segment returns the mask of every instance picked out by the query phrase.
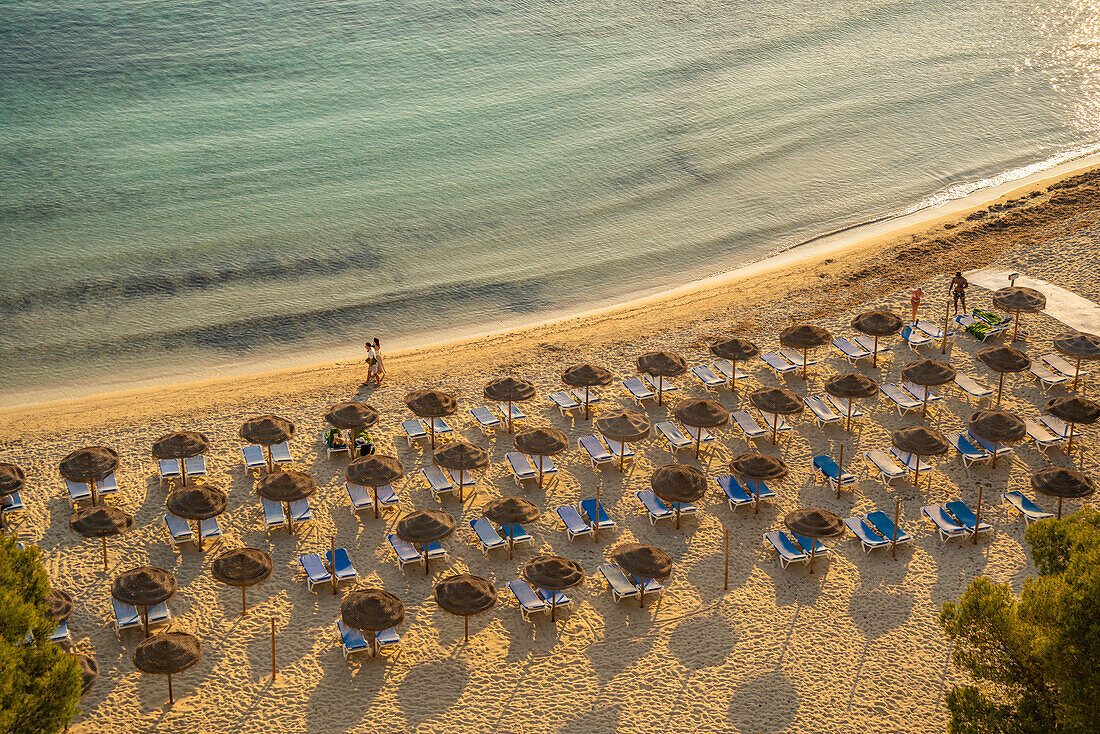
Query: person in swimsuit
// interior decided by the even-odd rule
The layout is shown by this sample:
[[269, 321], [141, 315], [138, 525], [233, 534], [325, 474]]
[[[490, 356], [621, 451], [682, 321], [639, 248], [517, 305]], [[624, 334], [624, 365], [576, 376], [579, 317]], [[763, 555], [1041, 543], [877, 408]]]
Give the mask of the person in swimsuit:
[[381, 385], [377, 371], [378, 358], [374, 346], [369, 339], [364, 345], [367, 352], [367, 357], [366, 361], [368, 368], [368, 376], [365, 385], [370, 386], [372, 379], [379, 380], [377, 384]]
[[371, 368], [371, 371], [376, 381], [376, 385], [380, 387], [383, 377], [387, 374], [382, 360], [380, 342], [378, 338], [374, 338], [373, 342], [374, 362]]
[[916, 290], [912, 291], [911, 299], [912, 321], [915, 324], [917, 320], [917, 314], [923, 293], [923, 291], [919, 286]]
[[953, 298], [954, 310], [954, 315], [958, 316], [959, 312], [959, 305], [961, 300], [964, 315], [967, 311], [966, 300], [966, 293], [965, 291], [969, 284], [967, 280], [962, 276], [961, 272], [956, 272], [954, 278], [950, 281], [949, 289]]

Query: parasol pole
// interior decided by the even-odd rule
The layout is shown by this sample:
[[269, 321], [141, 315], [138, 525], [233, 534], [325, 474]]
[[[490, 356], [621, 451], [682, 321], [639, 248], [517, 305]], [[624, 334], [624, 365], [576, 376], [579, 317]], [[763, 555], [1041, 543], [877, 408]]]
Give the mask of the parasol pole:
[[512, 414], [512, 407], [511, 400], [507, 401], [508, 419], [508, 431], [510, 434], [514, 432], [514, 428]]
[[809, 573], [814, 575], [814, 564], [816, 552], [817, 538], [810, 538], [811, 544], [811, 548], [810, 569]]
[[696, 454], [695, 458], [698, 460], [700, 455], [701, 439], [701, 434], [703, 430], [702, 426], [697, 427], [696, 444]]
[[242, 606], [242, 610], [241, 617], [247, 616], [246, 597], [246, 587], [242, 586], [241, 585]]
[[429, 418], [429, 431], [430, 435], [431, 447], [434, 451], [435, 445], [435, 437], [434, 422], [434, 418]]
[[92, 501], [92, 505], [96, 507], [97, 501], [97, 488], [95, 480], [89, 480], [88, 484], [89, 486]]
[[145, 638], [149, 638], [148, 608], [148, 605], [142, 605], [142, 617], [144, 630], [144, 634]]
[[724, 590], [728, 590], [728, 572], [729, 550], [729, 532], [728, 527], [724, 529]]
[[106, 538], [105, 536], [101, 538], [102, 542], [103, 562], [104, 568], [104, 572], [107, 573], [107, 555]]
[[425, 566], [425, 576], [429, 576], [429, 558], [427, 548], [428, 543], [426, 541], [423, 545], [423, 551]]
[[923, 390], [924, 394], [922, 410], [922, 422], [927, 416], [927, 409], [929, 392], [927, 386], [923, 386]]
[[844, 445], [841, 440], [839, 450], [839, 457], [837, 462], [838, 466], [838, 472], [836, 488], [837, 500], [840, 496], [841, 486], [843, 475], [843, 467]]
[[588, 420], [590, 416], [589, 386], [587, 384], [585, 387], [585, 420]]
[[464, 616], [464, 641], [468, 643], [468, 625], [469, 615]]
[[182, 458], [178, 459], [181, 477], [181, 482], [184, 487], [187, 483], [186, 478], [186, 471], [185, 460]]
[[459, 495], [460, 503], [463, 502], [463, 469], [459, 468]]
[[1073, 385], [1071, 391], [1076, 391], [1078, 386], [1079, 377], [1080, 371], [1081, 357], [1078, 357], [1076, 361], [1075, 373]]
[[852, 405], [852, 398], [848, 396], [847, 400], [848, 408], [847, 414], [846, 431], [850, 431], [850, 425], [852, 417], [853, 406]]
[[287, 519], [288, 535], [293, 535], [293, 514], [290, 510], [289, 506], [289, 502], [284, 502], [283, 505], [285, 515]]
[[169, 698], [169, 704], [173, 704], [174, 702], [172, 684], [172, 677], [170, 672], [167, 676], [168, 680]]
[[919, 476], [921, 461], [921, 457], [916, 454], [910, 454], [915, 460], [914, 480], [914, 484], [919, 490]]
[[268, 472], [269, 474], [273, 472], [273, 458], [271, 445], [265, 446], [267, 456]]
[[374, 505], [375, 519], [379, 519], [379, 506], [378, 497], [377, 486], [373, 486], [372, 489], [374, 500]]
[[874, 334], [873, 339], [874, 352], [873, 355], [873, 368], [877, 368], [877, 360], [878, 350], [877, 346], [878, 342], [878, 336]]
[[777, 433], [779, 414], [774, 412], [772, 425], [773, 431], [773, 445], [777, 444]]
[[1070, 421], [1069, 425], [1069, 429], [1067, 447], [1067, 455], [1072, 456], [1073, 434], [1074, 434], [1075, 423]]
[[754, 515], [758, 514], [759, 508], [759, 501], [760, 497], [759, 484], [760, 480], [758, 478], [754, 483], [754, 494], [755, 498], [754, 509]]
[[803, 363], [804, 361], [803, 368], [803, 378], [807, 379], [808, 350], [803, 348]]
[[945, 312], [945, 317], [943, 331], [943, 335], [941, 347], [941, 354], [946, 354], [946, 347], [951, 303], [949, 299], [946, 303]]
[[1018, 340], [1018, 331], [1020, 315], [1021, 311], [1017, 310], [1015, 316], [1015, 320], [1013, 337], [1012, 341], [1015, 342]]
[[622, 441], [620, 441], [620, 473], [624, 472], [625, 443]]
[[896, 549], [897, 543], [898, 525], [900, 513], [900, 501], [895, 501], [895, 513], [892, 543], [892, 557], [896, 559]]
[[737, 376], [736, 360], [728, 360], [731, 366], [730, 381], [730, 388], [731, 392], [736, 392], [736, 374]]
[[275, 618], [273, 615], [270, 620], [271, 651], [272, 680], [275, 681], [277, 672], [276, 668], [275, 645]]
[[1057, 519], [1059, 520], [1061, 519], [1062, 511], [1062, 506], [1063, 498], [1059, 496], [1058, 503], [1058, 510]]
[[555, 623], [556, 617], [556, 596], [557, 594], [556, 590], [551, 589], [551, 621]]
[[998, 444], [995, 440], [993, 443], [993, 454], [991, 466], [995, 468], [996, 463], [998, 455]]
[[977, 545], [978, 533], [981, 522], [981, 517], [983, 493], [984, 487], [980, 482], [979, 484], [979, 492], [975, 526], [973, 537], [973, 544]]
[[335, 535], [330, 536], [330, 564], [331, 566], [330, 570], [332, 583], [332, 594], [337, 595], [337, 582], [335, 548]]
[[639, 608], [644, 608], [644, 596], [647, 578], [642, 578], [641, 580], [642, 582], [640, 587], [639, 602]]
[[680, 527], [680, 511], [681, 503], [676, 501], [676, 522], [675, 526], [678, 530]]
[[1003, 389], [1004, 376], [1005, 372], [1001, 372], [1000, 374], [997, 401], [996, 407], [1000, 407]]
[[515, 523], [509, 525], [509, 557], [510, 561], [513, 557], [514, 537], [514, 533]]
[[540, 455], [537, 456], [538, 462], [539, 476], [538, 485], [539, 489], [543, 489], [543, 457]]
[[594, 540], [597, 544], [599, 541], [600, 515], [600, 490], [602, 482], [598, 482], [595, 493], [596, 507], [596, 517], [593, 519], [594, 523]]
[[659, 400], [659, 404], [663, 404], [663, 376], [659, 374], [658, 379], [658, 386]]

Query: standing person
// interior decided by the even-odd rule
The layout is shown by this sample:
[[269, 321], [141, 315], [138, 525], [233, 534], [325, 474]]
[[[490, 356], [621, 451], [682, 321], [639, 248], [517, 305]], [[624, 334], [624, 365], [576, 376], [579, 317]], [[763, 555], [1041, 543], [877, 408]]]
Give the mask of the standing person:
[[368, 377], [364, 384], [370, 386], [372, 379], [377, 379], [376, 366], [378, 362], [378, 358], [372, 341], [368, 340], [364, 345], [367, 352], [367, 357], [366, 361], [368, 368]]
[[376, 383], [379, 387], [383, 378], [387, 374], [382, 360], [380, 342], [376, 336], [373, 340], [373, 345], [375, 356], [375, 362], [374, 366]]
[[923, 293], [923, 291], [919, 286], [912, 292], [911, 299], [912, 321], [915, 324], [917, 320], [917, 314]]
[[969, 284], [960, 272], [956, 272], [954, 278], [950, 281], [949, 289], [953, 298], [954, 312], [955, 317], [959, 315], [959, 304], [961, 300], [963, 313], [965, 314], [967, 310], [966, 301], [966, 289]]

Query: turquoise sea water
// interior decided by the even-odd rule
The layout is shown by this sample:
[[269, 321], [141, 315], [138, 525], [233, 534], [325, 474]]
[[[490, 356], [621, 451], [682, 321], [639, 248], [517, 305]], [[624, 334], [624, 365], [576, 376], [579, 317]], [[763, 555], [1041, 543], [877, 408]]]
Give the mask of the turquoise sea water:
[[616, 300], [736, 266], [825, 231], [909, 208], [1015, 175], [1015, 169], [1097, 150], [1100, 139], [1100, 13], [1091, 2], [952, 1], [823, 3], [788, 0], [661, 2], [379, 0], [0, 0], [0, 402], [75, 394], [146, 378], [206, 377], [248, 361], [289, 364], [378, 335], [389, 344]]

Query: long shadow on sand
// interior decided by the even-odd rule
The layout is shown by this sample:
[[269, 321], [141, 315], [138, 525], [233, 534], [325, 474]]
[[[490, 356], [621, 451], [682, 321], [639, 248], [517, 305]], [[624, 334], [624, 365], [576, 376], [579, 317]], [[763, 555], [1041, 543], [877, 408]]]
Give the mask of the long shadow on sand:
[[800, 705], [798, 693], [788, 677], [780, 671], [772, 671], [758, 676], [749, 680], [737, 687], [730, 699], [729, 706], [729, 723], [739, 732], [746, 734], [757, 732], [776, 732], [786, 730], [797, 716]]
[[423, 722], [448, 710], [461, 698], [469, 679], [469, 674], [465, 665], [461, 661], [450, 659], [442, 659], [421, 664], [404, 679], [398, 689], [398, 697], [400, 706], [411, 727], [415, 727]]

